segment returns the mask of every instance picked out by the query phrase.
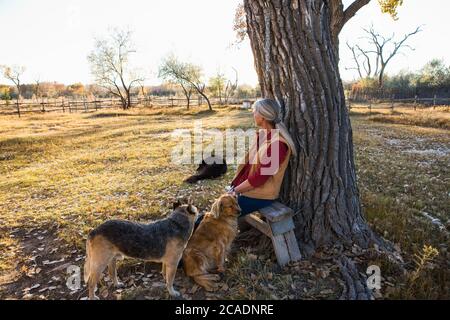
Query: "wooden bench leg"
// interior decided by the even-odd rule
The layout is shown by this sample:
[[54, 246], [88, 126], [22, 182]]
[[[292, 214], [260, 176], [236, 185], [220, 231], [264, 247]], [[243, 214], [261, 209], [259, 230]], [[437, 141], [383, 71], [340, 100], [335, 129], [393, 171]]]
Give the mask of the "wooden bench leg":
[[279, 235], [277, 235], [271, 237], [274, 249], [277, 259], [279, 265], [282, 266], [286, 265], [290, 260], [290, 257], [288, 252], [288, 248], [283, 234]]
[[292, 261], [297, 261], [301, 259], [301, 255], [295, 235], [294, 228], [295, 228], [292, 217], [275, 222], [267, 222], [260, 219], [257, 215], [252, 214], [245, 217], [245, 221], [266, 235], [271, 238], [279, 266], [283, 266]]
[[295, 236], [294, 229], [295, 228], [292, 217], [273, 223], [269, 223], [272, 231], [272, 241], [279, 265], [283, 266], [289, 262], [293, 261], [297, 261], [301, 259], [301, 256], [297, 241]]
[[290, 256], [290, 260], [293, 261], [298, 261], [302, 259], [301, 254], [299, 249], [297, 240], [295, 236], [294, 230], [290, 231], [284, 235], [288, 247], [288, 251]]

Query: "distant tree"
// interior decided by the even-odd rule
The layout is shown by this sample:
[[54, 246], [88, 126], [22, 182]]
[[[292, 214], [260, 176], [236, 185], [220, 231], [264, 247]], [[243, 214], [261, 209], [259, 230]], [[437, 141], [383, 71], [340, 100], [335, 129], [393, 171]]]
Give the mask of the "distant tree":
[[160, 97], [165, 96], [171, 96], [176, 94], [176, 92], [169, 83], [164, 83], [164, 84], [157, 86], [151, 86], [148, 90], [150, 91], [148, 91], [151, 96], [156, 96]]
[[10, 92], [10, 87], [6, 85], [0, 85], [0, 99], [5, 100], [9, 100], [11, 99]]
[[219, 98], [219, 102], [222, 106], [223, 102], [222, 99], [224, 92], [227, 79], [226, 78], [224, 74], [220, 72], [217, 72], [217, 74], [209, 79], [209, 90], [214, 97]]
[[347, 47], [350, 49], [355, 66], [347, 69], [357, 70], [360, 78], [369, 77], [377, 77], [379, 87], [383, 87], [385, 73], [387, 66], [392, 59], [399, 53], [402, 48], [408, 48], [411, 50], [415, 50], [410, 46], [405, 43], [410, 37], [422, 31], [418, 26], [414, 31], [403, 36], [403, 38], [398, 41], [394, 40], [395, 34], [389, 37], [384, 36], [375, 31], [373, 25], [369, 28], [364, 28], [363, 30], [367, 35], [366, 39], [368, 39], [368, 49], [364, 49], [365, 46], [357, 44], [355, 45], [350, 45], [347, 41]]
[[171, 54], [163, 61], [159, 69], [159, 77], [165, 81], [179, 85], [182, 89], [184, 95], [187, 101], [187, 109], [189, 109], [192, 94], [195, 90], [193, 86], [186, 78], [187, 69], [187, 65], [178, 60], [175, 55]]
[[144, 78], [137, 75], [137, 72], [130, 70], [130, 61], [132, 53], [136, 53], [132, 41], [132, 31], [116, 29], [111, 30], [108, 38], [95, 40], [95, 47], [92, 52], [88, 55], [88, 60], [91, 66], [91, 71], [97, 84], [107, 89], [109, 93], [121, 99], [123, 109], [127, 109], [131, 107], [131, 90], [133, 86], [144, 80]]
[[41, 89], [40, 85], [41, 85], [40, 77], [36, 77], [34, 81], [34, 88], [33, 93], [37, 102], [38, 102], [42, 95], [41, 93]]
[[86, 95], [86, 91], [84, 85], [80, 83], [75, 83], [75, 84], [68, 85], [66, 90], [67, 94], [68, 95], [74, 97], [81, 97]]
[[419, 72], [416, 78], [415, 83], [416, 86], [435, 87], [439, 87], [450, 86], [450, 66], [446, 66], [444, 61], [439, 59], [433, 59], [424, 66]]
[[228, 104], [229, 98], [233, 96], [235, 93], [238, 86], [238, 73], [236, 69], [234, 67], [233, 70], [235, 73], [235, 79], [233, 83], [231, 80], [227, 80], [227, 84], [226, 84], [224, 92], [224, 96], [225, 104]]
[[241, 99], [254, 98], [255, 96], [255, 90], [252, 86], [244, 84], [243, 85], [239, 85], [236, 90], [236, 94], [237, 98]]
[[190, 86], [192, 88], [201, 96], [205, 99], [208, 105], [209, 110], [213, 110], [209, 99], [206, 93], [206, 85], [203, 80], [202, 69], [201, 67], [192, 63], [187, 63], [179, 61], [173, 54], [167, 58], [161, 65], [159, 74], [161, 78], [170, 79], [174, 82], [179, 84], [183, 83], [186, 89]]
[[[346, 67], [346, 70], [354, 70], [358, 71], [359, 79], [368, 78], [372, 76], [372, 67], [370, 58], [367, 52], [364, 50], [358, 45], [351, 45], [348, 41], [346, 44], [349, 49], [352, 53], [352, 58], [355, 65], [356, 66], [350, 67]], [[364, 56], [365, 60], [361, 62], [360, 61], [360, 56]]]
[[107, 93], [107, 92], [104, 88], [94, 84], [90, 84], [85, 86], [85, 91], [87, 95], [95, 98], [100, 97], [106, 97]]
[[40, 90], [43, 98], [51, 98], [56, 96], [57, 94], [56, 88], [55, 87], [55, 83], [48, 82], [44, 82], [40, 84]]
[[213, 111], [212, 110], [212, 106], [210, 101], [205, 91], [206, 91], [206, 85], [204, 81], [202, 79], [202, 68], [199, 66], [191, 63], [187, 63], [189, 64], [186, 64], [186, 71], [183, 75], [184, 79], [189, 83], [192, 85], [192, 86], [197, 92], [200, 95], [205, 99], [208, 105], [209, 110]]
[[20, 105], [19, 103], [21, 95], [21, 78], [23, 74], [25, 71], [25, 67], [21, 66], [0, 66], [1, 69], [4, 77], [14, 83], [15, 87], [16, 85], [17, 93], [16, 104], [17, 108], [18, 116], [21, 117], [20, 109]]

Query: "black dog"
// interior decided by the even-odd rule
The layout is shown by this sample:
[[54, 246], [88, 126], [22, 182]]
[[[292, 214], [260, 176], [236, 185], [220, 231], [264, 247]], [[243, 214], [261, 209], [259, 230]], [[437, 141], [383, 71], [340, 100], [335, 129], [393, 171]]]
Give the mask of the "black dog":
[[197, 169], [195, 174], [186, 179], [185, 182], [192, 184], [196, 183], [198, 181], [208, 179], [213, 179], [219, 177], [223, 175], [227, 172], [227, 165], [225, 159], [221, 159], [216, 157], [211, 157], [203, 160]]

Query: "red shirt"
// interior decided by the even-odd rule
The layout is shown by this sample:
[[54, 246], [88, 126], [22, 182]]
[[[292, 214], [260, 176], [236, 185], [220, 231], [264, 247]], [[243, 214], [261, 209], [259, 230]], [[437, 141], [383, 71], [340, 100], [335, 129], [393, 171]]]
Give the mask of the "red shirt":
[[[251, 164], [247, 162], [244, 167], [240, 172], [238, 176], [232, 181], [231, 186], [236, 187], [247, 180], [249, 181], [250, 185], [255, 188], [261, 186], [268, 180], [271, 175], [263, 175], [261, 172], [261, 168], [271, 168], [271, 160], [266, 164], [259, 164], [256, 170], [250, 175]], [[278, 156], [279, 154], [278, 164], [281, 164], [285, 159], [287, 155], [288, 151], [288, 147], [286, 143], [281, 141], [278, 144]], [[270, 159], [272, 150], [272, 144], [269, 144], [267, 151], [267, 155]], [[257, 145], [259, 150], [259, 135], [257, 135]], [[267, 139], [270, 139], [271, 135], [270, 130], [267, 135]]]

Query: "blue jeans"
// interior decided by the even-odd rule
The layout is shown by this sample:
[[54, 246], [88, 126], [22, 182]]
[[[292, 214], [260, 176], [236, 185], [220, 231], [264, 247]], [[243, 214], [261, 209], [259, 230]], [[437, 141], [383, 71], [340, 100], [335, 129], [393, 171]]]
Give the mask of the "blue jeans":
[[263, 208], [271, 205], [276, 200], [269, 200], [252, 198], [240, 195], [239, 195], [237, 200], [239, 205], [241, 209], [241, 213], [240, 217], [242, 217]]

